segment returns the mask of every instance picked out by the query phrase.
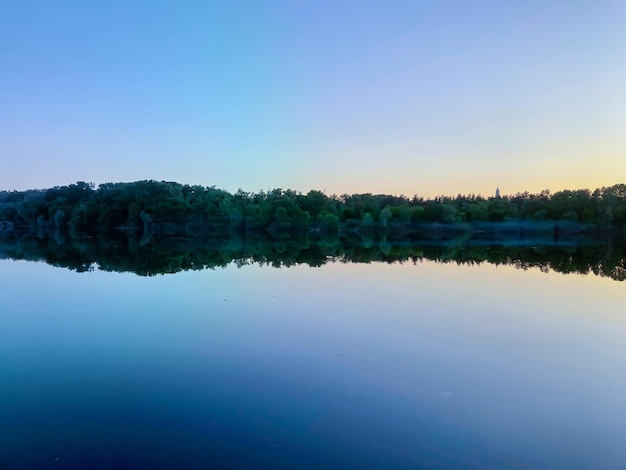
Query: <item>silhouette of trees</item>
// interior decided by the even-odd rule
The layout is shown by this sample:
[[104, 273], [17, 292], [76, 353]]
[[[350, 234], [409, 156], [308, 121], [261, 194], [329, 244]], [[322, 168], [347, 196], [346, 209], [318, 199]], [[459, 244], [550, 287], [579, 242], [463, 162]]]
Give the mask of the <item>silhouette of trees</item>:
[[[432, 199], [367, 193], [337, 196], [313, 190], [303, 194], [290, 190], [276, 189], [251, 193], [240, 190], [235, 194], [213, 187], [183, 185], [173, 182], [148, 180], [129, 183], [106, 183], [99, 186], [84, 182], [42, 190], [16, 191], [0, 191], [0, 221], [12, 223], [17, 232], [58, 232], [75, 236], [110, 234], [117, 230], [146, 231], [148, 226], [155, 234], [198, 236], [235, 233], [263, 236], [268, 234], [277, 239], [296, 238], [306, 233], [317, 234], [335, 232], [343, 238], [366, 232], [376, 236], [387, 234], [391, 237], [418, 237], [436, 227], [437, 231], [473, 230], [484, 224], [519, 224], [520, 230], [526, 230], [534, 223], [541, 227], [550, 222], [555, 233], [565, 228], [584, 234], [594, 233], [623, 239], [626, 225], [626, 185], [622, 184], [590, 190], [565, 190], [552, 194], [547, 189], [535, 195], [527, 192], [496, 198], [485, 198], [479, 195], [440, 196]], [[143, 213], [151, 215], [151, 224], [145, 224]]]

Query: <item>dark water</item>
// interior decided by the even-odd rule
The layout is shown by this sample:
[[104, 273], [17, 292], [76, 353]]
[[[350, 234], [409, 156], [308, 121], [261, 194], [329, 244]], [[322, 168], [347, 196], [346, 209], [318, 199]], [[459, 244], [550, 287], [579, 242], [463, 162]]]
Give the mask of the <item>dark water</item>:
[[1, 469], [204, 468], [626, 468], [626, 287], [607, 278], [516, 270], [509, 266], [460, 266], [430, 262], [397, 264], [327, 264], [318, 268], [299, 266], [287, 269], [253, 266], [186, 272], [149, 278], [101, 271], [75, 273], [41, 263], [0, 261], [0, 465]]

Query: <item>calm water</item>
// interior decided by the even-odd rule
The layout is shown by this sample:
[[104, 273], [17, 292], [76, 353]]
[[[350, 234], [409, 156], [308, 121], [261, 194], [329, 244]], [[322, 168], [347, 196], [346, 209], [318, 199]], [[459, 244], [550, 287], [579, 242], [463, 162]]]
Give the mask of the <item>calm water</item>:
[[249, 266], [150, 277], [96, 271], [80, 274], [39, 263], [3, 260], [0, 266], [0, 468], [7, 468], [343, 468], [626, 468], [626, 285], [607, 278], [516, 270], [512, 267], [439, 265], [433, 262], [396, 264], [328, 264], [318, 268], [303, 266], [285, 269]]

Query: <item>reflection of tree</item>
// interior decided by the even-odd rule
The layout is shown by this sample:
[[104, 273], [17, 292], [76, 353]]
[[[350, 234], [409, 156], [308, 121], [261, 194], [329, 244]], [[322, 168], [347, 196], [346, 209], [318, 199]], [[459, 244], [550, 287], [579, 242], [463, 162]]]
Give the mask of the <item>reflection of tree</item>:
[[281, 267], [288, 267], [300, 264], [320, 266], [328, 262], [351, 262], [360, 263], [383, 262], [407, 262], [418, 263], [424, 260], [465, 265], [488, 263], [498, 265], [511, 265], [521, 270], [536, 269], [546, 272], [551, 270], [563, 273], [593, 274], [621, 281], [626, 279], [626, 255], [623, 244], [607, 243], [580, 244], [572, 241], [556, 243], [550, 239], [543, 242], [512, 237], [507, 240], [468, 239], [463, 237], [428, 241], [392, 240], [385, 237], [379, 240], [355, 235], [352, 240], [335, 237], [324, 237], [311, 240], [307, 236], [281, 239], [255, 237], [245, 238], [236, 233], [229, 237], [201, 238], [152, 237], [148, 242], [136, 232], [119, 232], [115, 237], [99, 237], [67, 238], [61, 243], [52, 236], [9, 235], [0, 238], [0, 258], [44, 261], [52, 265], [82, 272], [92, 270], [95, 264], [102, 270], [116, 272], [131, 272], [144, 276], [191, 270], [213, 269], [234, 263], [238, 266], [253, 264]]

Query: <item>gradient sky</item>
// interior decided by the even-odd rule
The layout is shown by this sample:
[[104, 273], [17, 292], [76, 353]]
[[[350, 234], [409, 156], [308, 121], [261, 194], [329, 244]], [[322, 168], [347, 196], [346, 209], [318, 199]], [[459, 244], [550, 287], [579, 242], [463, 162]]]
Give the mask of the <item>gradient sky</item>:
[[324, 189], [329, 193], [370, 192], [428, 196], [463, 193], [491, 194], [498, 185], [504, 193], [604, 186], [626, 181], [626, 3], [622, 1], [352, 1], [300, 0], [278, 1], [48, 1], [0, 0], [0, 189], [43, 188], [82, 180], [96, 183], [153, 179], [255, 191], [269, 188]]

